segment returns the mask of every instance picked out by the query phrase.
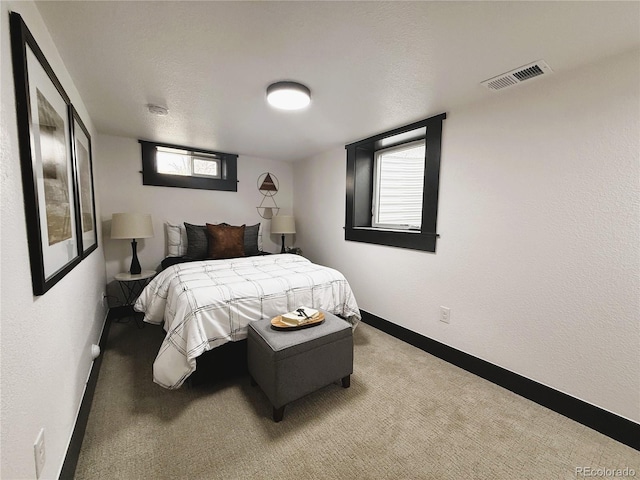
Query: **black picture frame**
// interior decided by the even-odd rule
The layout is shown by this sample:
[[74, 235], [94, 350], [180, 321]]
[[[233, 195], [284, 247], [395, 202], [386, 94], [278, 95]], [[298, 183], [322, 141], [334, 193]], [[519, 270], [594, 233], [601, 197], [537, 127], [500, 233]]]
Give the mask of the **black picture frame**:
[[98, 247], [98, 240], [95, 204], [95, 193], [93, 177], [92, 147], [90, 134], [76, 109], [70, 104], [70, 114], [72, 131], [73, 163], [76, 176], [77, 192], [76, 202], [77, 206], [77, 233], [81, 246], [81, 257], [85, 258]]
[[16, 111], [28, 245], [33, 291], [36, 296], [44, 294], [74, 268], [82, 260], [82, 242], [78, 235], [78, 190], [71, 138], [72, 130], [71, 102], [54, 72], [20, 15], [12, 11], [10, 15], [10, 28], [16, 103]]

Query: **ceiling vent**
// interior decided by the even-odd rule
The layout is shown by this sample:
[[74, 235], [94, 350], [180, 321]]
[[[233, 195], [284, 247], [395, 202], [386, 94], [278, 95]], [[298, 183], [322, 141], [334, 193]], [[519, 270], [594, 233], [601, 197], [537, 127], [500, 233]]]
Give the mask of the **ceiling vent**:
[[481, 84], [491, 90], [499, 90], [510, 87], [539, 76], [552, 73], [551, 69], [545, 61], [540, 60], [527, 65], [526, 65], [484, 81]]

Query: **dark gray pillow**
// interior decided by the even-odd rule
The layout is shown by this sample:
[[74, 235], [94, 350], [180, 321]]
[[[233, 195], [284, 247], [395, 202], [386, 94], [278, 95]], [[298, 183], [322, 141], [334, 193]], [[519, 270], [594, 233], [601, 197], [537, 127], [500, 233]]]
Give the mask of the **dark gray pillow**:
[[205, 225], [192, 225], [194, 224], [184, 223], [186, 231], [188, 243], [187, 244], [187, 249], [185, 257], [194, 260], [201, 260], [207, 258], [208, 254], [208, 245], [207, 230]]
[[245, 256], [252, 256], [261, 254], [258, 248], [258, 235], [260, 226], [260, 222], [258, 224], [250, 226], [245, 226], [244, 237], [244, 250]]

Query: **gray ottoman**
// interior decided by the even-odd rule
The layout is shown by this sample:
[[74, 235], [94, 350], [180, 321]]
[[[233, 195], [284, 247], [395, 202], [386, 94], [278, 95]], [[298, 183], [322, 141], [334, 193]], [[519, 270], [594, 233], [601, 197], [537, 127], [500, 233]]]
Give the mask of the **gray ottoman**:
[[253, 382], [258, 384], [263, 390], [273, 406], [273, 420], [277, 422], [282, 421], [285, 405], [340, 379], [344, 388], [350, 387], [350, 376], [353, 371], [353, 337], [351, 325], [346, 321], [324, 311], [325, 320], [322, 324], [308, 328], [290, 331], [273, 330], [269, 318], [249, 323], [247, 350], [249, 371]]

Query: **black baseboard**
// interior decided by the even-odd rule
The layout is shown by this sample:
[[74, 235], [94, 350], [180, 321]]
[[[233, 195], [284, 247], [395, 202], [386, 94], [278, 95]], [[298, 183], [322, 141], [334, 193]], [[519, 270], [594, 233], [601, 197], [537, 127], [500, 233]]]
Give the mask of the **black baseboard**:
[[550, 409], [635, 449], [640, 451], [640, 425], [636, 423], [542, 384], [463, 352], [383, 319], [365, 311], [361, 311], [363, 322], [435, 356]]
[[[61, 471], [59, 480], [73, 480], [87, 424], [94, 394], [103, 357], [102, 353], [94, 360], [80, 407], [70, 442]], [[105, 351], [108, 334], [111, 321], [108, 314], [99, 342], [101, 352]]]

